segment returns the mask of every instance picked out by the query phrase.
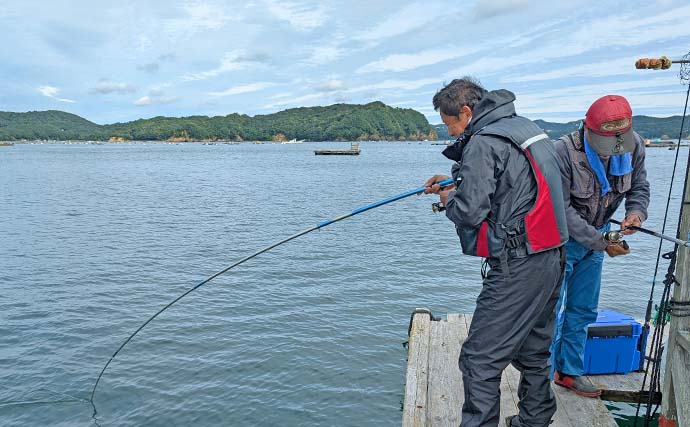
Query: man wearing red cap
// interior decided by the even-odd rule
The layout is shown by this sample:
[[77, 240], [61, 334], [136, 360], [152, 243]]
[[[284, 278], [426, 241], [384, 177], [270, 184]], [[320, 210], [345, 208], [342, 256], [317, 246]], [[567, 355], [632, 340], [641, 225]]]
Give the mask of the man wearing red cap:
[[552, 350], [555, 382], [587, 397], [598, 397], [602, 392], [584, 377], [584, 352], [588, 324], [596, 321], [604, 250], [610, 256], [626, 255], [631, 251], [626, 246], [607, 240], [605, 233], [610, 229], [609, 221], [625, 198], [626, 217], [622, 224], [623, 234], [635, 233], [626, 226], [639, 226], [646, 218], [650, 195], [649, 183], [646, 178], [644, 141], [632, 128], [632, 112], [629, 104], [623, 96], [607, 95], [595, 101], [587, 111], [583, 127], [555, 142], [563, 181], [569, 239], [566, 245], [566, 265], [565, 276], [557, 309], [558, 317]]

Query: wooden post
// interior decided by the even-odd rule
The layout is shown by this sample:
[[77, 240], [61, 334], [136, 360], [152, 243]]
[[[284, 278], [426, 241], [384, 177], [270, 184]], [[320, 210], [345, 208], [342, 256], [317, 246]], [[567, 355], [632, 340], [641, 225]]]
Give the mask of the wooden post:
[[[658, 427], [690, 426], [690, 332], [690, 317], [671, 316], [668, 344], [665, 351], [666, 365], [663, 388], [662, 408]], [[673, 289], [673, 301], [690, 301], [690, 249], [685, 247], [679, 247], [677, 256], [676, 271], [676, 279], [680, 284]], [[681, 208], [680, 238], [687, 241], [690, 230], [690, 173], [686, 177], [684, 196]]]

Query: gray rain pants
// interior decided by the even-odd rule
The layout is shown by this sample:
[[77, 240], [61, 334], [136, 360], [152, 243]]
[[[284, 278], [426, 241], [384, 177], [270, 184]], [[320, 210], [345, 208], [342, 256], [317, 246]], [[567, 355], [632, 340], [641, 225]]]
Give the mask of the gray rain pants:
[[467, 338], [463, 345], [459, 359], [459, 366], [463, 376], [464, 392], [461, 427], [498, 426], [500, 417], [500, 383], [503, 370], [511, 363], [521, 372], [518, 394], [519, 398], [519, 417], [513, 420], [513, 427], [540, 427], [547, 426], [556, 410], [556, 402], [550, 385], [550, 350], [555, 324], [555, 306], [559, 296], [562, 279], [563, 263], [563, 249], [559, 248], [532, 255], [520, 257], [509, 257], [503, 262], [489, 258], [490, 269], [484, 280]]

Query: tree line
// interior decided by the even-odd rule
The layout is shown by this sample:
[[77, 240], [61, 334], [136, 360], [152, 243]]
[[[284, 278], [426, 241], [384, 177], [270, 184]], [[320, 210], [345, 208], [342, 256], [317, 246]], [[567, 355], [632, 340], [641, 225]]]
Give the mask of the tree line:
[[[390, 107], [378, 101], [363, 105], [337, 104], [321, 107], [306, 107], [290, 109], [267, 115], [249, 116], [235, 113], [224, 116], [157, 117], [107, 125], [99, 125], [73, 114], [55, 110], [23, 113], [0, 112], [0, 140], [136, 140], [213, 141], [217, 140], [238, 141], [277, 141], [294, 139], [314, 141], [401, 140], [450, 140], [445, 125], [430, 125], [425, 117], [415, 110]], [[643, 116], [633, 116], [633, 128], [644, 138], [676, 139], [679, 134], [682, 116], [662, 118]], [[552, 138], [557, 138], [578, 128], [581, 121], [558, 123], [534, 120]], [[690, 120], [686, 120], [683, 138], [690, 138]]]
[[322, 107], [307, 107], [290, 109], [267, 115], [249, 116], [235, 113], [224, 116], [160, 117], [106, 125], [99, 125], [73, 114], [54, 110], [48, 111], [20, 113], [0, 112], [0, 140], [165, 140], [188, 141], [197, 140], [208, 141], [219, 140], [238, 141], [255, 140], [262, 141], [295, 139], [314, 141], [399, 140], [413, 140], [436, 139], [436, 134], [424, 116], [415, 110], [390, 107], [378, 101], [363, 105], [338, 104]]

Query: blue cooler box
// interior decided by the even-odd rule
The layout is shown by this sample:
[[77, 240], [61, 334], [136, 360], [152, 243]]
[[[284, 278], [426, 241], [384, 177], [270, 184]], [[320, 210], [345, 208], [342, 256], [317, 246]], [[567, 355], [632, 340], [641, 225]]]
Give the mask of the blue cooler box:
[[588, 335], [585, 347], [584, 360], [585, 374], [612, 374], [617, 373], [622, 374], [639, 370], [644, 356], [640, 351], [645, 346], [640, 342], [642, 335], [642, 325], [631, 317], [611, 310], [600, 310], [595, 323], [591, 323], [588, 327]]

